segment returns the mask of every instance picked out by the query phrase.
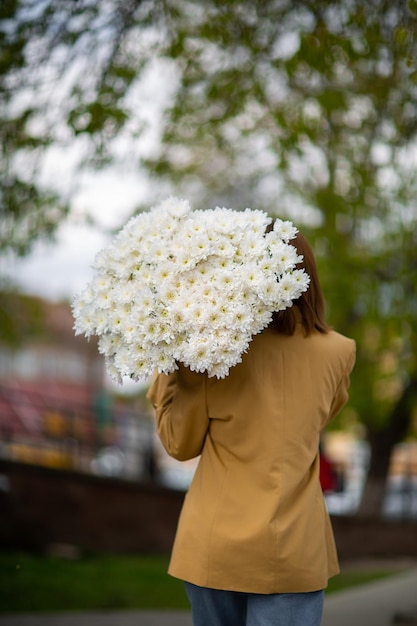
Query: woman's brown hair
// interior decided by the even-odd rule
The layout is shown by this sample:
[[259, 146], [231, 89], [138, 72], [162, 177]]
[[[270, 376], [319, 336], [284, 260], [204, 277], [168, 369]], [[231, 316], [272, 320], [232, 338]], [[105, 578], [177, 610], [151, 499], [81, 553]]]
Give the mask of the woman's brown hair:
[[[301, 319], [305, 334], [308, 335], [315, 331], [322, 333], [326, 333], [332, 328], [327, 324], [325, 312], [325, 302], [319, 279], [317, 267], [313, 251], [310, 245], [304, 236], [299, 231], [295, 238], [289, 242], [297, 249], [298, 254], [303, 256], [303, 261], [296, 266], [300, 269], [303, 267], [310, 277], [310, 281], [309, 288], [294, 303], [301, 314]], [[269, 326], [279, 332], [288, 335], [292, 335], [295, 331], [298, 315], [295, 308], [291, 307], [283, 311], [274, 312], [272, 321]], [[270, 225], [267, 230], [272, 230], [273, 225]]]

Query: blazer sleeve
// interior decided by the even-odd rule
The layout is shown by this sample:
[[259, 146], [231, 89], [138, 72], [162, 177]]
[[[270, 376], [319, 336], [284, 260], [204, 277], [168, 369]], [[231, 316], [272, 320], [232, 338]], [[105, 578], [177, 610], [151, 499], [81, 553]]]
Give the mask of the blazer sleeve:
[[201, 454], [209, 424], [206, 396], [207, 387], [206, 382], [206, 375], [194, 372], [180, 364], [178, 370], [168, 375], [162, 374], [158, 375], [146, 395], [154, 407], [159, 438], [169, 455], [178, 460], [182, 461], [191, 459]]
[[329, 415], [326, 423], [338, 415], [347, 402], [349, 397], [348, 391], [350, 384], [350, 374], [354, 366], [356, 357], [356, 345], [354, 341], [350, 339], [350, 350], [348, 354], [342, 376], [337, 388], [331, 404]]

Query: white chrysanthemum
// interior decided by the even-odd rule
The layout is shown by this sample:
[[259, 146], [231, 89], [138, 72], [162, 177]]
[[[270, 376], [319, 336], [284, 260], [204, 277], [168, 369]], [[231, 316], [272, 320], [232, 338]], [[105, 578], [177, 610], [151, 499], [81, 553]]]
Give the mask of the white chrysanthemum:
[[297, 228], [289, 221], [284, 221], [276, 218], [273, 229], [283, 241], [287, 243], [296, 236], [297, 232]]
[[117, 347], [117, 343], [112, 335], [108, 334], [102, 334], [99, 338], [98, 345], [98, 349], [101, 354], [105, 355], [109, 355], [113, 353]]
[[122, 376], [130, 376], [132, 372], [132, 362], [131, 353], [129, 349], [125, 344], [114, 354], [114, 365], [118, 370]]
[[242, 280], [247, 287], [254, 291], [258, 290], [260, 285], [265, 278], [265, 276], [262, 271], [259, 264], [252, 260], [248, 260], [250, 261], [242, 267], [244, 267], [244, 272], [242, 272]]
[[251, 327], [253, 323], [253, 315], [251, 310], [246, 307], [241, 303], [231, 308], [234, 320], [233, 326], [243, 332], [246, 336]]
[[170, 373], [176, 369], [175, 359], [170, 353], [168, 347], [159, 351], [156, 357], [156, 368], [161, 372], [166, 373]]
[[222, 257], [231, 259], [235, 253], [235, 248], [232, 243], [228, 238], [224, 237], [219, 237], [216, 241], [214, 246], [214, 254]]
[[191, 339], [183, 348], [183, 354], [184, 362], [194, 371], [202, 372], [207, 370], [210, 366], [212, 359], [212, 343], [209, 336], [199, 334], [195, 334]]
[[246, 219], [246, 222], [251, 232], [256, 231], [260, 236], [264, 236], [266, 227], [271, 224], [272, 220], [267, 214], [262, 211], [258, 210], [254, 210], [247, 208], [243, 214]]
[[[273, 311], [270, 309], [266, 308], [259, 303], [255, 307], [254, 305], [252, 335], [256, 334], [260, 332], [270, 323], [272, 319], [272, 315]], [[284, 307], [287, 308], [287, 306]]]
[[170, 197], [165, 201], [153, 210], [157, 213], [158, 212], [163, 215], [167, 212], [171, 216], [176, 219], [180, 219], [191, 213], [191, 207], [189, 202], [185, 200], [174, 197]]
[[153, 262], [157, 264], [167, 261], [167, 250], [166, 246], [163, 241], [159, 238], [154, 240], [148, 251], [148, 255]]
[[297, 283], [295, 283], [290, 274], [285, 274], [281, 279], [278, 284], [278, 291], [276, 301], [275, 300], [277, 310], [281, 302], [281, 306], [287, 304], [287, 308], [292, 302], [292, 301], [298, 297], [299, 288]]
[[289, 246], [281, 242], [281, 245], [275, 247], [271, 252], [271, 261], [273, 262], [276, 272], [281, 274], [288, 271], [293, 269], [297, 263], [298, 263], [303, 259], [297, 254], [297, 250], [293, 246]]
[[291, 272], [291, 278], [294, 283], [298, 285], [298, 291], [302, 290], [300, 294], [307, 291], [309, 285], [310, 279], [308, 275], [304, 270], [300, 269], [296, 269]]
[[92, 304], [85, 302], [80, 298], [73, 310], [75, 321], [74, 328], [76, 335], [85, 334], [88, 338], [96, 333], [96, 319], [95, 310]]
[[155, 344], [159, 341], [159, 335], [160, 325], [158, 320], [153, 317], [149, 317], [144, 320], [143, 327], [143, 331], [147, 338], [150, 343]]
[[214, 332], [224, 326], [224, 320], [216, 301], [212, 301], [207, 307], [206, 314], [206, 319], [208, 327]]
[[173, 285], [171, 281], [165, 280], [167, 281], [161, 282], [161, 283], [158, 295], [161, 302], [165, 303], [166, 307], [169, 308], [176, 302], [178, 295], [178, 289]]
[[258, 232], [254, 231], [247, 231], [241, 241], [239, 247], [239, 255], [250, 259], [258, 257], [260, 255], [264, 254], [265, 250], [265, 241], [264, 237], [260, 237]]
[[133, 281], [129, 280], [122, 283], [118, 288], [118, 299], [120, 303], [129, 304], [134, 303], [135, 295], [137, 291], [137, 287]]
[[140, 286], [139, 286], [132, 305], [131, 312], [132, 316], [137, 316], [138, 322], [142, 317], [143, 314], [146, 317], [152, 315], [156, 305], [156, 299], [155, 294], [151, 288], [147, 286], [141, 288]]
[[126, 375], [138, 380], [148, 377], [154, 369], [168, 373], [175, 370], [178, 362], [183, 362], [193, 370], [221, 378], [227, 375], [230, 368], [239, 363], [253, 336], [269, 324], [273, 311], [285, 309], [308, 288], [309, 278], [303, 270], [295, 269], [302, 259], [289, 243], [297, 231], [291, 222], [277, 220], [272, 231], [265, 235], [265, 229], [272, 221], [266, 213], [249, 209], [239, 212], [224, 208], [202, 211], [192, 211], [188, 201], [170, 198], [159, 205], [130, 219], [111, 244], [96, 256], [95, 264], [96, 276], [73, 302], [76, 333], [99, 336], [99, 351], [104, 355], [109, 373], [119, 381]]
[[206, 315], [205, 308], [203, 302], [197, 300], [192, 302], [191, 306], [187, 308], [186, 313], [186, 320], [187, 324], [191, 327], [199, 330], [206, 325]]
[[112, 297], [111, 288], [106, 289], [108, 290], [98, 289], [96, 292], [96, 306], [102, 310], [111, 308], [113, 301]]
[[93, 268], [97, 270], [101, 270], [106, 271], [108, 262], [109, 262], [109, 248], [101, 250], [96, 254], [93, 264]]
[[281, 281], [277, 281], [275, 276], [270, 276], [263, 281], [260, 285], [258, 293], [260, 300], [268, 307], [274, 308], [275, 303], [280, 300], [281, 290]]
[[217, 362], [209, 367], [207, 371], [209, 377], [215, 377], [219, 379], [223, 379], [227, 377], [229, 371], [232, 366], [237, 364], [241, 360], [236, 360], [235, 362], [230, 364], [227, 362]]

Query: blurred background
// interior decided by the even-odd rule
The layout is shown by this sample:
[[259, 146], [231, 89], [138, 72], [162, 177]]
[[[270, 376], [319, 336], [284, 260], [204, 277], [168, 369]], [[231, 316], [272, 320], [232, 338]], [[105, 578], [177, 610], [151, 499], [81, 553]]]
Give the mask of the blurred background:
[[[323, 436], [323, 483], [339, 546], [349, 555], [367, 551], [417, 554], [417, 204], [417, 3], [413, 0], [395, 3], [385, 0], [296, 1], [144, 0], [4, 0], [0, 7], [1, 190], [0, 195], [0, 494], [4, 506], [0, 528], [0, 546], [44, 550], [53, 545], [120, 551], [168, 551], [181, 502], [196, 465], [170, 462], [157, 443], [145, 385], [110, 383], [95, 343], [73, 335], [70, 300], [91, 279], [93, 258], [130, 216], [173, 194], [189, 199], [195, 209], [219, 206], [260, 209], [292, 221], [310, 239], [316, 254], [331, 325], [357, 341], [358, 354], [347, 407]], [[362, 528], [372, 519], [375, 542], [348, 540], [346, 528]]]

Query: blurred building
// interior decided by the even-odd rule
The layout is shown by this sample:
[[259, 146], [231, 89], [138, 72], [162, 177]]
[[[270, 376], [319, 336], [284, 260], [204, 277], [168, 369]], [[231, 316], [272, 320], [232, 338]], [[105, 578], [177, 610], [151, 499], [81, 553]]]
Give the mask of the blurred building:
[[153, 474], [153, 423], [144, 410], [139, 408], [134, 397], [119, 399], [106, 388], [103, 356], [98, 353], [96, 341], [74, 336], [72, 311], [67, 303], [52, 303], [36, 299], [41, 320], [36, 333], [29, 334], [17, 346], [12, 347], [7, 343], [0, 344], [0, 457], [33, 464], [138, 479]]

